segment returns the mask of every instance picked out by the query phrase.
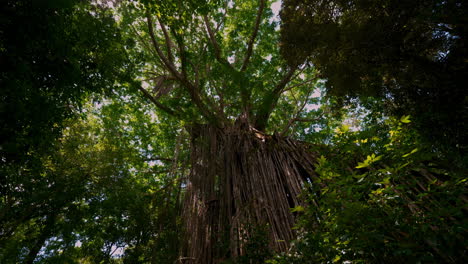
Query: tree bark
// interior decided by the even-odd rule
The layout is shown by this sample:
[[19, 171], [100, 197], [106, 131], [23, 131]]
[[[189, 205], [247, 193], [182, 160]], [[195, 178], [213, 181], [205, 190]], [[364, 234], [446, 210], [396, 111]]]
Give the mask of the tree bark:
[[35, 241], [33, 245], [30, 249], [28, 254], [24, 262], [26, 264], [33, 264], [40, 250], [44, 244], [47, 239], [51, 236], [52, 232], [54, 226], [56, 221], [56, 217], [57, 213], [53, 213], [47, 216], [45, 223], [45, 225], [41, 231], [38, 237]]
[[315, 176], [314, 165], [316, 156], [302, 143], [286, 138], [266, 135], [250, 126], [247, 120], [243, 120], [230, 127], [221, 129], [207, 125], [194, 126], [191, 131], [192, 140], [191, 173], [188, 180], [183, 213], [186, 236], [181, 254], [182, 263], [199, 263], [208, 264], [217, 263], [226, 258], [236, 258], [246, 253], [246, 244], [252, 235], [250, 227], [267, 227], [268, 231], [269, 248], [274, 251], [286, 251], [290, 241], [296, 237], [293, 228], [296, 219], [290, 209], [305, 204], [297, 197], [302, 191], [305, 181]]

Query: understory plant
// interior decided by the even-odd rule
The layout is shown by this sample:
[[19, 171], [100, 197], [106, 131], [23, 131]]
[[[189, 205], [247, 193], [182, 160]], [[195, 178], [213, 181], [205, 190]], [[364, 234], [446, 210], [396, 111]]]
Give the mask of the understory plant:
[[299, 234], [298, 239], [292, 243], [289, 251], [274, 258], [267, 263], [450, 263], [462, 263], [467, 261], [466, 251], [467, 245], [466, 197], [467, 180], [462, 156], [454, 153], [451, 164], [443, 163], [447, 158], [434, 149], [420, 142], [417, 134], [411, 127], [411, 120], [409, 116], [404, 116], [399, 119], [388, 119], [384, 121], [386, 131], [373, 131], [372, 127], [364, 131], [351, 131], [348, 127], [344, 126], [336, 130], [333, 142], [333, 150], [323, 154], [318, 160], [316, 171], [321, 176], [315, 181], [311, 182], [304, 194], [309, 202], [307, 207], [292, 209], [302, 213], [296, 228]]

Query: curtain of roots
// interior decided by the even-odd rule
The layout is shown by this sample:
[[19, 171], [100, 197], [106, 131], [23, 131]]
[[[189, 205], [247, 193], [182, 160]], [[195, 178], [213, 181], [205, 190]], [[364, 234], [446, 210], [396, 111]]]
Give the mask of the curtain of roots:
[[206, 125], [199, 125], [192, 128], [191, 164], [192, 170], [188, 180], [183, 212], [184, 226], [186, 236], [183, 243], [181, 263], [218, 263], [227, 258], [235, 258], [245, 254], [245, 245], [251, 235], [249, 227], [258, 225], [267, 227], [268, 232], [269, 249], [279, 252], [287, 250], [289, 242], [296, 237], [293, 229], [295, 220], [291, 208], [304, 204], [299, 197], [304, 187], [304, 183], [314, 177], [315, 155], [304, 145], [294, 140], [277, 136], [268, 136], [246, 125], [238, 124], [231, 127], [221, 129]]

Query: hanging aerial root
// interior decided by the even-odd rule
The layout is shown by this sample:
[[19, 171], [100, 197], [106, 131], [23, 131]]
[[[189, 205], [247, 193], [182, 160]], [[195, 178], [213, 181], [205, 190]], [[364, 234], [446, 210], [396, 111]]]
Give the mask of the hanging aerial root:
[[192, 168], [187, 185], [183, 215], [186, 238], [181, 254], [184, 258], [184, 263], [219, 263], [225, 258], [235, 258], [245, 254], [245, 245], [251, 235], [249, 226], [268, 226], [269, 248], [278, 252], [287, 251], [289, 242], [296, 237], [293, 228], [295, 220], [291, 208], [305, 204], [298, 198], [304, 188], [304, 182], [314, 177], [315, 155], [302, 144], [293, 140], [276, 136], [268, 136], [245, 125], [239, 124], [232, 127], [221, 129], [205, 125], [200, 125], [192, 128], [191, 164]]

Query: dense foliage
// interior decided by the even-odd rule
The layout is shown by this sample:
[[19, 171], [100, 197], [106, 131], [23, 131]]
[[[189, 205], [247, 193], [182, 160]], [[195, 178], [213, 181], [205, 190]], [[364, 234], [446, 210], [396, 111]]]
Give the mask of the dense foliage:
[[0, 54], [2, 63], [0, 80], [2, 88], [1, 101], [2, 105], [1, 112], [2, 126], [0, 134], [2, 150], [1, 155], [8, 162], [19, 159], [30, 151], [41, 151], [47, 148], [53, 138], [60, 133], [61, 122], [72, 114], [74, 108], [79, 108], [83, 97], [87, 94], [112, 88], [123, 63], [123, 50], [120, 44], [120, 35], [115, 26], [114, 19], [106, 12], [96, 7], [87, 6], [75, 1], [8, 1], [2, 1], [1, 8]]
[[[66, 164], [76, 157], [65, 158], [60, 154], [61, 144], [57, 139], [70, 121], [66, 121], [76, 115], [86, 97], [95, 92], [109, 92], [120, 75], [125, 58], [120, 42], [120, 37], [114, 21], [109, 12], [77, 1], [1, 1], [0, 58], [1, 63], [0, 84], [2, 91], [0, 102], [1, 127], [0, 132], [0, 190], [1, 196], [0, 211], [0, 256], [4, 263], [32, 262], [45, 242], [74, 224], [70, 223], [64, 227], [59, 219], [65, 211], [73, 214], [77, 213], [74, 203], [79, 200], [85, 186], [82, 182], [89, 176], [78, 165]], [[81, 221], [77, 216], [71, 217], [72, 221]]]
[[[467, 263], [467, 176], [467, 93], [463, 85], [467, 75], [467, 35], [466, 4], [462, 1], [332, 1], [284, 0], [280, 23], [272, 8], [281, 4], [267, 0], [235, 1], [173, 0], [163, 1], [5, 1], [1, 3], [0, 25], [0, 98], [0, 263], [200, 263], [194, 257], [202, 250], [211, 263]], [[302, 177], [302, 195], [293, 198], [292, 181]], [[279, 237], [281, 233], [294, 234], [294, 239]], [[200, 237], [206, 241], [190, 244]], [[257, 195], [260, 189], [269, 196]]]
[[310, 207], [293, 209], [302, 213], [297, 227], [301, 234], [288, 253], [271, 261], [271, 263], [318, 263], [351, 261], [353, 263], [457, 263], [466, 261], [466, 183], [466, 166], [460, 168], [441, 160], [422, 143], [412, 127], [412, 123], [407, 115], [399, 119], [388, 119], [378, 127], [371, 127], [366, 130], [353, 132], [345, 125], [334, 132], [333, 144], [337, 147], [325, 153], [319, 158], [316, 170], [321, 177], [314, 184], [321, 186], [318, 191], [313, 184], [309, 187], [312, 191], [303, 193], [310, 203]]
[[396, 1], [392, 0], [370, 1], [365, 0], [339, 1], [285, 0], [281, 16], [284, 22], [281, 33], [282, 53], [291, 65], [308, 60], [319, 69], [322, 78], [327, 80], [327, 90], [342, 99], [371, 96], [384, 99], [385, 103], [384, 109], [395, 115], [412, 115], [421, 134], [426, 137], [426, 142], [439, 142], [438, 148], [452, 148], [465, 152], [466, 141], [467, 97], [467, 90], [464, 85], [468, 71], [467, 63], [468, 53], [468, 35], [467, 18], [468, 6], [465, 1]]

